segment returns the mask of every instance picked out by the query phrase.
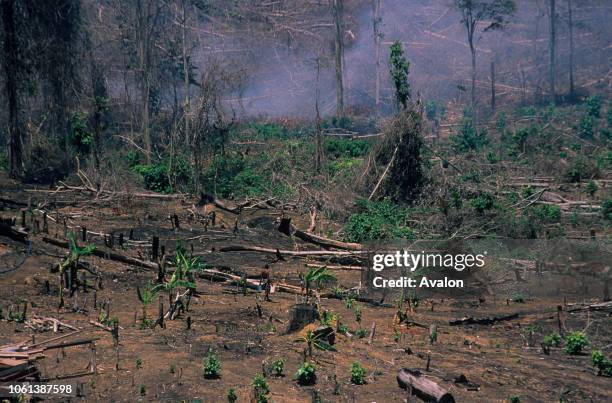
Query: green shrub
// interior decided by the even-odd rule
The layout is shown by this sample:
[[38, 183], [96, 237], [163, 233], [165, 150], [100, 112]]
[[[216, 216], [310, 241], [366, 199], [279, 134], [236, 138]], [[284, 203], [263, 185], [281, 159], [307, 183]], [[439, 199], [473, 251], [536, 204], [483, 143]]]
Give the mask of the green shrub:
[[486, 211], [493, 209], [495, 206], [495, 201], [492, 195], [488, 193], [484, 193], [470, 200], [470, 203], [472, 207], [478, 214], [482, 214]]
[[450, 139], [454, 149], [458, 152], [464, 153], [470, 151], [478, 151], [488, 144], [488, 135], [486, 129], [478, 130], [473, 124], [471, 119], [464, 119], [462, 126], [461, 126], [458, 134], [451, 137]]
[[607, 111], [606, 116], [607, 125], [610, 127], [612, 127], [612, 108], [609, 107]]
[[356, 139], [352, 140], [337, 138], [327, 138], [324, 143], [325, 152], [327, 156], [335, 158], [346, 157], [351, 157], [353, 158], [366, 156], [370, 149], [370, 145], [369, 141]]
[[565, 177], [571, 182], [579, 182], [583, 179], [589, 179], [597, 177], [599, 174], [599, 170], [595, 162], [590, 158], [581, 155], [573, 159], [565, 172]]
[[598, 187], [595, 182], [591, 180], [591, 181], [588, 182], [585, 189], [587, 193], [590, 197], [593, 197], [597, 191], [598, 189]]
[[607, 198], [609, 199], [604, 200], [601, 207], [601, 211], [603, 218], [609, 221], [612, 221], [612, 198]]
[[533, 205], [528, 208], [526, 212], [528, 218], [533, 220], [537, 223], [553, 223], [558, 222], [561, 218], [561, 208], [556, 205], [541, 204], [537, 205]]
[[77, 112], [72, 115], [69, 124], [69, 134], [71, 143], [77, 150], [79, 154], [84, 154], [88, 153], [93, 145], [93, 135], [90, 131], [87, 123], [88, 117], [87, 113], [81, 112]]
[[543, 338], [543, 344], [548, 347], [558, 347], [560, 346], [562, 341], [562, 337], [557, 333], [553, 332]]
[[228, 391], [227, 396], [228, 403], [235, 403], [238, 399], [238, 397], [235, 392], [234, 388], [230, 388]]
[[612, 360], [608, 359], [601, 351], [597, 350], [591, 352], [591, 359], [594, 367], [598, 368], [598, 374], [609, 377], [612, 376]]
[[161, 193], [171, 193], [179, 188], [183, 188], [191, 183], [191, 168], [188, 162], [181, 156], [176, 156], [173, 158], [166, 156], [160, 162], [149, 164], [138, 164], [133, 166], [132, 170], [142, 176], [145, 188]]
[[520, 397], [516, 395], [513, 395], [509, 397], [509, 403], [521, 403], [521, 401]]
[[277, 123], [272, 122], [270, 123], [252, 123], [247, 126], [248, 129], [254, 132], [256, 137], [263, 140], [278, 139], [286, 139], [290, 136], [286, 128]]
[[595, 120], [593, 116], [587, 114], [581, 119], [578, 125], [578, 131], [580, 136], [586, 138], [592, 139], [594, 136], [594, 130]]
[[389, 201], [385, 201], [374, 202], [361, 199], [358, 203], [358, 207], [361, 211], [350, 216], [344, 228], [344, 238], [350, 242], [362, 242], [383, 239], [396, 239], [400, 238], [411, 239], [413, 236], [413, 231], [407, 226], [407, 222], [409, 215], [409, 211]]
[[351, 381], [353, 384], [360, 385], [366, 384], [366, 378], [367, 372], [365, 368], [357, 361], [356, 361], [352, 363], [352, 364], [350, 372], [351, 374]]
[[312, 363], [308, 362], [304, 362], [301, 367], [297, 371], [295, 376], [299, 384], [305, 386], [314, 384], [316, 381], [316, 368]]
[[585, 103], [586, 103], [587, 112], [588, 116], [593, 116], [591, 117], [599, 118], [600, 117], [600, 113], [602, 101], [601, 97], [598, 95], [592, 95], [587, 98]]
[[269, 385], [264, 375], [262, 374], [257, 374], [254, 378], [252, 382], [252, 384], [253, 390], [256, 396], [265, 395], [269, 393], [270, 391]]
[[525, 301], [525, 299], [522, 293], [517, 292], [512, 295], [511, 300], [516, 303], [524, 303]]
[[565, 340], [566, 345], [565, 347], [565, 351], [567, 354], [576, 355], [580, 354], [583, 350], [589, 343], [587, 338], [584, 333], [579, 331], [575, 331], [568, 334]]
[[277, 376], [281, 376], [283, 375], [284, 367], [284, 360], [282, 359], [277, 359], [279, 360], [275, 360], [272, 364], [272, 371], [273, 369], [275, 375]]
[[207, 356], [205, 357], [203, 365], [203, 374], [206, 379], [215, 379], [220, 377], [221, 365], [219, 360], [217, 356], [213, 353], [209, 352]]
[[364, 328], [358, 328], [355, 332], [356, 337], [360, 338], [358, 339], [364, 338], [367, 334], [367, 330]]

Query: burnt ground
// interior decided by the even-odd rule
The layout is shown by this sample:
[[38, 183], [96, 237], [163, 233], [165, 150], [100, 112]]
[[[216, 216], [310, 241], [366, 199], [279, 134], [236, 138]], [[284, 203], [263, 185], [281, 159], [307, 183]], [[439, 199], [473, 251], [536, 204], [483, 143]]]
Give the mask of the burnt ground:
[[[301, 332], [285, 334], [290, 308], [303, 297], [283, 292], [273, 293], [270, 303], [262, 300], [261, 294], [250, 289], [245, 297], [237, 287], [199, 277], [197, 283], [198, 297], [191, 300], [189, 310], [174, 320], [166, 320], [166, 329], [140, 329], [141, 306], [135, 288], [157, 278], [153, 271], [95, 257], [83, 257], [101, 273], [102, 287], [96, 291], [98, 301], [110, 301], [110, 316], [118, 318], [121, 329], [117, 350], [109, 332], [89, 324], [90, 319], [97, 320], [100, 312], [92, 306], [94, 289], [67, 299], [65, 307], [58, 310], [57, 275], [50, 270], [67, 252], [42, 241], [44, 235], [64, 240], [64, 230], [84, 226], [93, 233], [127, 233], [133, 228], [134, 241], [114, 250], [147, 261], [152, 235], [157, 235], [167, 251], [172, 251], [178, 238], [210, 267], [246, 272], [256, 278], [265, 264], [270, 264], [274, 281], [299, 285], [297, 272], [305, 272], [312, 259], [286, 257], [280, 261], [272, 254], [244, 252], [218, 252], [219, 247], [238, 244], [287, 249], [317, 249], [312, 245], [297, 243], [275, 230], [275, 221], [283, 214], [293, 217], [297, 227], [308, 227], [302, 215], [273, 208], [245, 210], [238, 219], [238, 231], [234, 230], [236, 216], [217, 209], [216, 225], [200, 223], [193, 215], [211, 212], [214, 206], [196, 207], [192, 199], [163, 200], [123, 196], [95, 199], [78, 191], [48, 192], [28, 192], [26, 187], [2, 179], [0, 197], [48, 210], [49, 234], [31, 234], [32, 253], [18, 269], [0, 274], [0, 304], [6, 313], [9, 306], [28, 301], [28, 315], [50, 316], [83, 330], [77, 337], [96, 337], [98, 374], [69, 379], [81, 385], [82, 395], [73, 401], [226, 401], [227, 390], [234, 387], [240, 402], [252, 399], [252, 378], [263, 369], [261, 364], [284, 358], [286, 377], [268, 376], [271, 399], [276, 402], [310, 402], [315, 390], [323, 401], [405, 402], [409, 395], [396, 384], [396, 373], [402, 367], [425, 369], [429, 354], [431, 370], [425, 375], [451, 391], [457, 402], [504, 402], [515, 394], [524, 402], [612, 401], [611, 378], [599, 377], [590, 362], [590, 349], [597, 348], [610, 355], [612, 336], [612, 320], [609, 311], [569, 310], [581, 304], [602, 301], [599, 285], [579, 291], [572, 278], [545, 272], [545, 280], [559, 283], [556, 295], [533, 296], [526, 290], [524, 303], [508, 301], [510, 290], [537, 288], [535, 274], [525, 270], [522, 285], [509, 276], [498, 284], [493, 298], [476, 285], [460, 297], [425, 296], [409, 318], [426, 326], [394, 326], [395, 307], [363, 303], [363, 318], [360, 325], [342, 300], [322, 298], [322, 307], [338, 314], [354, 336], [336, 335], [336, 352], [315, 351], [312, 359], [318, 371], [315, 386], [301, 387], [292, 378], [303, 359], [304, 344], [295, 341]], [[91, 356], [88, 347], [78, 346], [54, 351], [35, 363], [45, 377], [53, 377], [85, 370]], [[567, 331], [586, 329], [590, 344], [584, 355], [566, 355], [561, 348], [553, 348], [547, 356], [539, 346], [543, 336], [558, 330], [557, 306], [566, 304], [562, 317]], [[25, 246], [0, 236], [0, 272], [15, 266], [25, 254]], [[23, 323], [0, 320], [0, 345], [32, 339], [33, 333]], [[518, 312], [518, 318], [489, 325], [449, 326], [450, 318], [499, 316]], [[202, 360], [211, 348], [221, 359], [221, 378], [209, 380], [202, 376]], [[350, 365], [357, 360], [368, 370], [367, 385], [350, 384]], [[359, 285], [359, 271], [334, 270], [345, 289]], [[354, 334], [360, 326], [369, 330], [374, 321], [377, 329], [372, 344]], [[19, 217], [22, 206], [3, 202], [1, 217]], [[50, 339], [69, 331], [35, 333], [36, 341]], [[438, 340], [430, 345], [428, 325], [438, 324]], [[80, 307], [87, 296], [86, 313], [71, 312], [75, 297]], [[177, 213], [182, 227], [175, 232], [168, 217]], [[92, 234], [88, 237], [100, 250], [106, 250], [101, 237]], [[453, 380], [462, 374], [477, 387], [470, 388]], [[156, 317], [158, 308], [156, 302], [148, 307], [149, 316]], [[41, 221], [41, 211], [35, 211], [34, 218]], [[263, 312], [260, 318], [257, 311], [258, 300]], [[44, 282], [52, 284], [48, 294]], [[187, 316], [193, 323], [187, 330]], [[28, 227], [34, 227], [28, 214]]]

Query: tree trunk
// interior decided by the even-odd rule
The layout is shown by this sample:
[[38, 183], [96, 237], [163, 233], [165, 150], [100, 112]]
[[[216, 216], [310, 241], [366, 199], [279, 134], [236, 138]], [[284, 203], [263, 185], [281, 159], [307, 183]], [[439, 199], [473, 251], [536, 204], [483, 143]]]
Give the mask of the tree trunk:
[[373, 16], [374, 43], [375, 47], [375, 110], [377, 114], [380, 112], [380, 46], [381, 35], [380, 32], [380, 12], [381, 0], [373, 0], [374, 13]]
[[19, 118], [19, 101], [17, 83], [19, 82], [18, 71], [18, 62], [19, 64], [18, 51], [19, 51], [15, 25], [15, 0], [2, 0], [2, 19], [4, 30], [4, 68], [6, 76], [5, 85], [7, 99], [8, 103], [9, 121], [9, 154], [10, 158], [9, 175], [13, 178], [17, 178], [21, 176], [23, 171], [23, 155], [22, 130]]
[[336, 116], [344, 116], [344, 99], [343, 76], [343, 71], [342, 58], [343, 52], [342, 29], [342, 0], [333, 0], [333, 13], [335, 28], [335, 64], [336, 86], [336, 97], [337, 105]]
[[150, 118], [149, 113], [150, 78], [148, 41], [149, 23], [149, 18], [148, 11], [144, 10], [143, 5], [141, 1], [137, 1], [136, 7], [138, 26], [138, 31], [137, 35], [138, 39], [139, 59], [139, 69], [141, 89], [141, 130], [143, 138], [145, 152], [145, 156], [147, 164], [151, 164], [151, 154], [152, 152], [149, 122]]
[[315, 93], [315, 100], [316, 122], [316, 148], [315, 169], [317, 173], [320, 173], [322, 168], [323, 158], [322, 130], [320, 113], [319, 108], [319, 96], [320, 88], [319, 90], [320, 67], [320, 59], [317, 58], [316, 86]]
[[573, 97], [575, 89], [574, 86], [574, 63], [573, 59], [574, 55], [574, 48], [573, 27], [572, 4], [572, 0], [568, 0], [568, 15], [569, 37], [569, 47], [570, 45], [569, 54], [569, 70], [570, 68], [569, 74], [570, 88], [569, 92], [570, 97]]
[[412, 370], [405, 368], [398, 371], [397, 378], [398, 385], [402, 388], [412, 391], [410, 392], [416, 395], [427, 401], [432, 401], [442, 403], [454, 403], [455, 401], [452, 394], [433, 381], [425, 377], [417, 370]]
[[476, 70], [476, 50], [473, 43], [473, 32], [472, 35], [469, 35], [469, 44], [471, 55], [472, 74], [471, 75], [471, 112], [472, 118], [475, 122], [476, 110], [475, 106], [476, 102], [475, 95]]
[[495, 78], [495, 62], [493, 59], [491, 62], [491, 107], [492, 111], [495, 111], [496, 107], [496, 99]]
[[552, 104], [556, 104], [556, 91], [555, 87], [556, 73], [556, 58], [555, 53], [556, 49], [556, 21], [555, 0], [549, 0], [550, 8], [550, 44], [549, 42], [550, 50], [550, 99]]
[[187, 54], [186, 35], [186, 25], [187, 21], [185, 5], [186, 0], [182, 0], [182, 6], [182, 52], [184, 79], [184, 112], [183, 110], [184, 118], [184, 123], [185, 137], [187, 149], [189, 149], [191, 142], [189, 121], [190, 107], [189, 77], [189, 67]]

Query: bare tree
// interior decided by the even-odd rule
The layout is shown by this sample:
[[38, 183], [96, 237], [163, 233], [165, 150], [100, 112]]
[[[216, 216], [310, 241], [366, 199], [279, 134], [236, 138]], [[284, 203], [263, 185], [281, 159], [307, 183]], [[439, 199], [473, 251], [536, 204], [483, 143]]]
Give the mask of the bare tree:
[[332, 7], [334, 20], [335, 34], [335, 63], [336, 85], [336, 99], [337, 103], [336, 116], [344, 116], [344, 97], [343, 74], [343, 39], [342, 24], [343, 0], [333, 0], [333, 5]]
[[471, 55], [471, 65], [472, 69], [471, 80], [471, 98], [472, 118], [475, 119], [475, 106], [476, 102], [475, 95], [476, 71], [476, 58], [475, 35], [479, 28], [479, 24], [486, 21], [486, 26], [481, 30], [484, 32], [491, 30], [503, 29], [507, 22], [507, 18], [514, 13], [516, 9], [516, 3], [512, 0], [455, 0], [455, 6], [462, 14], [462, 22], [466, 29], [468, 43]]
[[380, 107], [380, 64], [381, 66], [380, 57], [380, 45], [382, 34], [380, 29], [381, 19], [380, 14], [381, 4], [381, 0], [373, 0], [373, 29], [375, 52], [375, 105], [376, 113], [379, 113]]
[[550, 33], [549, 46], [549, 54], [550, 56], [549, 69], [550, 91], [551, 103], [556, 104], [556, 82], [555, 84], [556, 76], [556, 14], [555, 7], [556, 3], [555, 0], [549, 0]]

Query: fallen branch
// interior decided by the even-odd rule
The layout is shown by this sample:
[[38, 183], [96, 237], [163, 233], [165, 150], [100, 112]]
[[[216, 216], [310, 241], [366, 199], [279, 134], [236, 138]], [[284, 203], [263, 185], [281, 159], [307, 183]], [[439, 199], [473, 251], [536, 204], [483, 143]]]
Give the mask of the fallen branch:
[[424, 377], [422, 373], [418, 370], [404, 368], [398, 371], [397, 378], [398, 385], [402, 388], [411, 391], [411, 393], [420, 397], [424, 400], [442, 403], [454, 403], [455, 401], [451, 393], [443, 388], [435, 382], [429, 379]]
[[367, 253], [364, 251], [299, 251], [283, 250], [253, 246], [231, 245], [219, 249], [220, 252], [254, 252], [276, 254], [280, 253], [281, 255], [296, 256], [306, 256], [329, 255], [351, 256], [351, 255]]
[[481, 325], [490, 325], [502, 321], [506, 321], [515, 319], [519, 317], [519, 313], [509, 314], [510, 315], [488, 317], [480, 318], [467, 317], [459, 319], [454, 319], [449, 321], [449, 325], [453, 326], [462, 325], [476, 324]]

